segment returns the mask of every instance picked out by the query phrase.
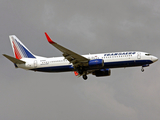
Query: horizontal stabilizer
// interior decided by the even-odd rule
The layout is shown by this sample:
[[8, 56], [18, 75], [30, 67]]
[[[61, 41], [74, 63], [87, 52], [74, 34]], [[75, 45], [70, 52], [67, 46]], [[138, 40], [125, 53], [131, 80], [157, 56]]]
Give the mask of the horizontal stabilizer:
[[15, 58], [7, 55], [5, 54], [2, 55], [4, 56], [12, 62], [16, 64], [25, 64], [26, 62]]

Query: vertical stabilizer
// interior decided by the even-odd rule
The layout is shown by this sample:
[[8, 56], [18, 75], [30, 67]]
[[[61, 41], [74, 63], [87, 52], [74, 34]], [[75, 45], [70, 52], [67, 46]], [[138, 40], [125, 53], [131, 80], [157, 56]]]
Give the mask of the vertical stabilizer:
[[27, 50], [27, 46], [26, 48], [23, 43], [14, 35], [10, 35], [9, 37], [12, 47], [15, 58], [19, 59], [26, 58], [36, 58], [35, 55], [30, 52], [28, 48]]

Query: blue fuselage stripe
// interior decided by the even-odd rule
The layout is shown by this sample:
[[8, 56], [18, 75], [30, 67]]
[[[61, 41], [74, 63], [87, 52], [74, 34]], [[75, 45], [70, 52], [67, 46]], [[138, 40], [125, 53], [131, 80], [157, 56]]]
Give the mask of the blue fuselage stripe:
[[104, 66], [108, 68], [113, 68], [124, 67], [128, 67], [141, 66], [147, 64], [149, 64], [154, 63], [150, 60], [133, 60], [131, 61], [127, 61], [113, 62], [106, 62], [105, 61]]

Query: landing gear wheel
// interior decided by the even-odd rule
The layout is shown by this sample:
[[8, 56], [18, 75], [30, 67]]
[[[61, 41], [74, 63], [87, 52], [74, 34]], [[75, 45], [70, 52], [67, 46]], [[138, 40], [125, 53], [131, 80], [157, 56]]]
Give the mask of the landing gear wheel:
[[144, 68], [142, 67], [141, 71], [144, 72]]
[[83, 75], [83, 79], [86, 80], [87, 80], [88, 76], [87, 78], [87, 75]]

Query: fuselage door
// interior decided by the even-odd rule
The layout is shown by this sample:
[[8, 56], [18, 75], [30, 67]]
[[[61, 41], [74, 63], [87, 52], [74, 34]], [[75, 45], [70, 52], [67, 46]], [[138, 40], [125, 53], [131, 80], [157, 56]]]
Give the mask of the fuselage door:
[[141, 59], [141, 53], [137, 53], [137, 59]]
[[36, 69], [37, 65], [37, 60], [34, 60], [34, 66]]

